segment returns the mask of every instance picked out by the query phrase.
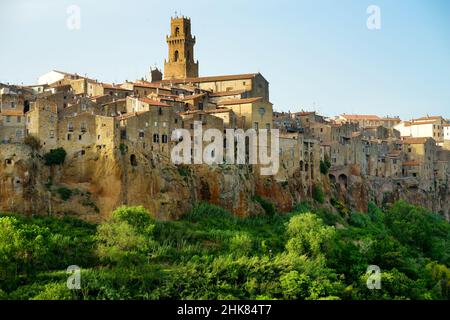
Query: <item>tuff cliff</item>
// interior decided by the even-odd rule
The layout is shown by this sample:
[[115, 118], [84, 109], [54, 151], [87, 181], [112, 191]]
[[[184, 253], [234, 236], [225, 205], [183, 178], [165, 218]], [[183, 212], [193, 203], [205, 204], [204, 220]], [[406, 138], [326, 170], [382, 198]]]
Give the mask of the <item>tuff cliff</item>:
[[[122, 152], [118, 150], [114, 152], [88, 148], [83, 155], [68, 157], [63, 165], [49, 167], [45, 165], [42, 156], [31, 150], [27, 145], [0, 145], [0, 210], [6, 212], [16, 212], [26, 214], [76, 215], [90, 221], [100, 221], [109, 217], [110, 212], [119, 205], [143, 205], [159, 219], [165, 220], [176, 219], [186, 213], [197, 201], [205, 201], [221, 206], [239, 216], [257, 215], [265, 212], [260, 204], [254, 199], [256, 195], [272, 201], [280, 212], [289, 212], [295, 203], [309, 199], [312, 185], [297, 172], [286, 182], [277, 182], [271, 177], [262, 177], [257, 174], [255, 169], [247, 166], [176, 166], [157, 155], [151, 156], [142, 154], [130, 148]], [[327, 175], [322, 175], [314, 180], [314, 185], [319, 185], [325, 192], [327, 200], [335, 199], [344, 203], [349, 207], [361, 211], [366, 211], [368, 202], [372, 201], [381, 205], [400, 199], [404, 199], [412, 203], [424, 206], [449, 217], [449, 193], [447, 188], [442, 188], [437, 192], [425, 192], [407, 182], [398, 183], [388, 179], [365, 179], [359, 176], [357, 172], [350, 172], [347, 183], [330, 183]]]

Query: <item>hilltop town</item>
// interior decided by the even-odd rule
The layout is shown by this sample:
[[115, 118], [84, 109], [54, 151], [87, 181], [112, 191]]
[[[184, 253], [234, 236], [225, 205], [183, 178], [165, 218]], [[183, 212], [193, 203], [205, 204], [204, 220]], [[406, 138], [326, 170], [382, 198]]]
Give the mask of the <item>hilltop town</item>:
[[[54, 214], [74, 213], [92, 220], [100, 219], [120, 204], [142, 204], [160, 219], [174, 219], [181, 215], [196, 201], [206, 201], [223, 206], [239, 216], [257, 214], [263, 210], [259, 198], [273, 202], [280, 211], [289, 211], [294, 204], [323, 192], [327, 203], [337, 208], [345, 206], [365, 212], [369, 200], [383, 206], [401, 198], [432, 209], [449, 219], [450, 121], [440, 116], [428, 116], [403, 121], [397, 117], [381, 117], [374, 115], [343, 114], [333, 117], [325, 117], [314, 111], [277, 112], [270, 101], [269, 83], [261, 73], [199, 77], [199, 62], [194, 59], [195, 38], [191, 33], [191, 20], [185, 17], [171, 18], [170, 33], [167, 37], [168, 57], [164, 64], [164, 73], [154, 67], [144, 79], [118, 84], [106, 83], [77, 74], [53, 70], [39, 78], [37, 84], [26, 86], [0, 84], [0, 159], [0, 210], [36, 214], [48, 212]], [[204, 130], [214, 128], [223, 132], [227, 129], [280, 129], [279, 151], [280, 169], [274, 177], [263, 177], [258, 174], [258, 166], [224, 165], [175, 165], [170, 160], [171, 151], [176, 143], [170, 136], [174, 129], [181, 128], [193, 131], [199, 122]], [[48, 155], [56, 150], [65, 150], [64, 163], [51, 165]]]

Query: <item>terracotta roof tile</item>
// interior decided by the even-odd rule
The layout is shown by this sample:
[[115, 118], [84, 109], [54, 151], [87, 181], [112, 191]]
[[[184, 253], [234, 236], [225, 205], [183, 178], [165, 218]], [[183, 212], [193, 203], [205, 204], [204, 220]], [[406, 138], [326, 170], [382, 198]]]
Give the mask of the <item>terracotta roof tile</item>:
[[403, 139], [404, 144], [425, 144], [429, 138], [425, 137], [408, 137]]
[[1, 113], [1, 115], [8, 116], [23, 116], [24, 114], [23, 110], [3, 110]]
[[402, 165], [403, 166], [410, 166], [408, 167], [415, 166], [419, 166], [422, 164], [418, 161], [405, 161], [407, 162], [403, 162]]
[[211, 82], [217, 81], [238, 80], [251, 79], [256, 77], [260, 73], [252, 73], [250, 74], [245, 74], [229, 75], [215, 76], [199, 77], [193, 78], [179, 79], [163, 80], [159, 82], [163, 83], [190, 83]]
[[170, 105], [163, 103], [159, 101], [144, 97], [140, 98], [137, 99], [142, 102], [153, 106], [170, 107], [171, 107]]
[[355, 114], [351, 115], [344, 114], [340, 116], [348, 120], [382, 120], [381, 118], [375, 115], [359, 115]]
[[262, 100], [262, 98], [260, 97], [257, 97], [253, 98], [239, 99], [227, 100], [218, 102], [218, 105], [225, 105], [223, 106], [229, 105], [233, 105], [246, 104], [258, 102]]

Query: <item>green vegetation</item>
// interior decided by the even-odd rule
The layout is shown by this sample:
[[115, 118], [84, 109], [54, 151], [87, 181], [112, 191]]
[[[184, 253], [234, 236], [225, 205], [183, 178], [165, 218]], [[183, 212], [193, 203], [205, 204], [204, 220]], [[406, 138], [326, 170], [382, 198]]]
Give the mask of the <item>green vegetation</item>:
[[[271, 214], [240, 219], [217, 207], [201, 203], [179, 221], [155, 221], [143, 207], [121, 207], [115, 210], [110, 220], [98, 226], [70, 218], [0, 216], [0, 299], [450, 299], [450, 225], [436, 215], [422, 208], [399, 202], [383, 211], [371, 204], [367, 213], [351, 212], [346, 216], [304, 203], [296, 205], [293, 213], [285, 215]], [[382, 270], [381, 290], [369, 290], [366, 285], [367, 277], [366, 272], [368, 265], [378, 265]], [[81, 266], [81, 290], [68, 290], [66, 268], [72, 265]]]
[[323, 204], [325, 200], [325, 195], [322, 189], [319, 185], [314, 185], [312, 192], [312, 195], [313, 199], [319, 203]]
[[323, 162], [321, 159], [320, 164], [320, 170], [321, 174], [326, 175], [329, 173], [329, 169], [331, 168], [331, 162], [326, 158]]
[[66, 151], [62, 148], [56, 148], [58, 149], [53, 149], [44, 155], [45, 164], [48, 166], [56, 165], [60, 165], [64, 163], [66, 155]]
[[267, 215], [272, 216], [276, 214], [276, 209], [273, 203], [266, 199], [259, 196], [256, 196], [252, 199], [261, 205]]
[[40, 149], [40, 143], [39, 139], [34, 136], [30, 135], [27, 135], [24, 139], [24, 144], [29, 146], [32, 150], [36, 151]]
[[73, 192], [72, 190], [65, 187], [60, 187], [56, 190], [62, 200], [66, 201], [70, 199], [73, 194]]

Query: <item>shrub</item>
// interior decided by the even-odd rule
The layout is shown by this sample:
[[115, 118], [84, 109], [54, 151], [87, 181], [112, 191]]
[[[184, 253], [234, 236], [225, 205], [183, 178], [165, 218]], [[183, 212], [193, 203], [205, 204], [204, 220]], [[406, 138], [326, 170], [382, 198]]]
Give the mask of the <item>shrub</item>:
[[285, 299], [298, 299], [300, 298], [305, 299], [308, 295], [308, 286], [311, 281], [308, 276], [309, 275], [303, 274], [299, 274], [298, 271], [291, 271], [285, 274], [280, 277], [281, 286], [283, 294]]
[[36, 150], [35, 151], [40, 149], [40, 143], [39, 139], [31, 135], [27, 135], [24, 139], [24, 144], [25, 144], [31, 147], [32, 150]]
[[331, 162], [330, 164], [329, 160], [325, 159], [324, 161], [320, 161], [320, 171], [323, 175], [327, 175], [331, 166]]
[[313, 192], [312, 196], [314, 200], [320, 203], [324, 203], [325, 199], [325, 197], [324, 193], [322, 189], [319, 185], [315, 185], [313, 188]]
[[119, 146], [119, 148], [121, 155], [125, 155], [127, 150], [125, 149], [127, 149], [125, 144], [121, 143]]
[[238, 233], [229, 240], [229, 246], [230, 252], [239, 255], [247, 255], [252, 252], [251, 251], [253, 246], [253, 242], [251, 238], [248, 234], [244, 233]]
[[276, 209], [273, 203], [268, 200], [261, 197], [257, 195], [257, 196], [254, 197], [254, 201], [258, 202], [264, 210], [267, 216], [274, 216], [276, 213]]
[[45, 163], [48, 166], [56, 165], [60, 165], [64, 163], [66, 155], [67, 155], [66, 151], [62, 148], [56, 148], [58, 149], [53, 149], [44, 155]]
[[306, 213], [304, 214], [292, 217], [289, 222], [287, 228], [287, 233], [290, 239], [286, 245], [288, 252], [300, 255], [305, 254], [312, 256], [317, 256], [322, 253], [329, 240], [334, 236], [335, 232], [334, 227], [326, 226], [324, 225], [322, 220], [312, 213]]
[[62, 200], [66, 201], [70, 199], [73, 193], [73, 191], [65, 187], [61, 187], [57, 189], [57, 193], [58, 193]]
[[147, 226], [151, 224], [153, 220], [148, 210], [141, 206], [130, 207], [126, 206], [121, 206], [114, 211], [112, 215], [114, 221], [123, 221], [128, 223], [134, 227], [141, 228]]

